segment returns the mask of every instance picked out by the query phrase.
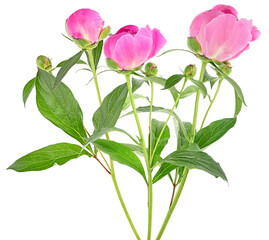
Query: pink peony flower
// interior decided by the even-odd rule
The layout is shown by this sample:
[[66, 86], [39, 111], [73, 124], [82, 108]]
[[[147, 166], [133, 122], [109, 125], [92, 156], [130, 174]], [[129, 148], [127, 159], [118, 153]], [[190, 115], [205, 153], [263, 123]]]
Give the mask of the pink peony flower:
[[208, 58], [221, 62], [228, 61], [237, 57], [244, 51], [249, 48], [249, 43], [259, 38], [261, 32], [253, 25], [251, 20], [242, 19], [238, 20], [238, 13], [233, 7], [225, 5], [218, 5], [208, 11], [203, 12], [195, 17], [190, 27], [190, 36], [196, 39], [200, 45], [201, 50], [200, 54]]
[[104, 47], [104, 52], [107, 58], [112, 60], [118, 65], [121, 70], [132, 70], [140, 66], [145, 62], [156, 55], [161, 48], [165, 45], [166, 41], [160, 31], [156, 29], [151, 30], [149, 26], [140, 29], [133, 25], [129, 25], [122, 28], [115, 34], [109, 37], [106, 41]]
[[67, 33], [72, 37], [75, 39], [82, 39], [86, 40], [92, 44], [98, 42], [99, 40], [100, 35], [104, 29], [104, 22], [100, 16], [99, 13], [93, 10], [89, 9], [80, 9], [75, 12], [67, 19], [66, 24]]

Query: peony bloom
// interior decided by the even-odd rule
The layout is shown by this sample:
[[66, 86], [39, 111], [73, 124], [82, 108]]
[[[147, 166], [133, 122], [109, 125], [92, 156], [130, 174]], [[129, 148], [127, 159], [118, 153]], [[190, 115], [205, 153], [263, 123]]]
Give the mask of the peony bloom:
[[200, 54], [208, 58], [221, 62], [228, 61], [237, 57], [244, 51], [249, 48], [249, 43], [259, 38], [261, 32], [253, 25], [251, 20], [242, 19], [238, 20], [238, 13], [233, 7], [225, 5], [218, 5], [210, 10], [202, 13], [195, 17], [190, 27], [190, 37], [195, 38], [200, 45], [201, 50]]
[[109, 37], [106, 41], [104, 47], [104, 53], [107, 58], [112, 60], [119, 66], [120, 70], [132, 70], [140, 66], [145, 62], [156, 55], [161, 48], [165, 45], [166, 41], [160, 31], [156, 29], [151, 30], [149, 26], [140, 29], [133, 25], [129, 25], [122, 28], [115, 34]]
[[82, 39], [87, 41], [91, 44], [93, 44], [99, 41], [102, 34], [108, 27], [104, 29], [104, 22], [102, 18], [100, 17], [99, 13], [93, 10], [89, 9], [80, 9], [73, 13], [66, 21], [66, 28], [68, 35], [72, 37], [74, 40], [78, 40]]

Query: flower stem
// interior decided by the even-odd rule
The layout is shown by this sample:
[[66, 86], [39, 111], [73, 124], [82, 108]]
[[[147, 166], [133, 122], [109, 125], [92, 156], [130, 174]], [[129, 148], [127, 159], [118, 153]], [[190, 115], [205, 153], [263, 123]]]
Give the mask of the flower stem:
[[152, 81], [150, 82], [151, 86], [151, 96], [150, 105], [149, 120], [149, 158], [151, 161], [152, 149], [152, 114], [153, 98], [154, 90], [153, 86], [153, 82]]
[[153, 198], [152, 179], [152, 175], [151, 171], [150, 164], [146, 147], [143, 133], [139, 118], [137, 113], [132, 90], [130, 79], [130, 75], [126, 75], [126, 79], [129, 93], [131, 103], [135, 118], [139, 134], [141, 141], [141, 143], [146, 164], [147, 168], [148, 178], [148, 234], [147, 239], [150, 240], [151, 240], [152, 220], [152, 208]]
[[201, 125], [200, 129], [204, 128], [203, 127], [208, 114], [217, 96], [222, 82], [224, 80], [220, 79], [222, 80], [219, 80], [217, 88], [213, 98], [211, 101], [209, 106], [206, 112]]
[[150, 161], [150, 166], [152, 162], [152, 161], [158, 145], [162, 135], [164, 131], [166, 126], [167, 126], [169, 120], [174, 110], [177, 105], [180, 98], [180, 96], [185, 87], [187, 81], [185, 78], [185, 80], [177, 98], [172, 108], [170, 113], [169, 114], [167, 119], [161, 131], [156, 143], [152, 153]]
[[[162, 226], [156, 239], [156, 240], [160, 240], [164, 231], [173, 212], [178, 201], [185, 184], [189, 172], [189, 168], [185, 168], [183, 174], [179, 187], [175, 195], [174, 200], [171, 206], [168, 211]], [[190, 139], [190, 143], [193, 143], [194, 141], [195, 134], [196, 130], [197, 118], [198, 114], [198, 110], [200, 95], [200, 89], [198, 89], [196, 94], [196, 98], [195, 103], [193, 120], [192, 131], [192, 136]], [[203, 80], [204, 75], [207, 63], [206, 62], [202, 62], [202, 64], [199, 81], [202, 82]]]
[[[122, 207], [128, 221], [137, 239], [137, 240], [141, 240], [141, 239], [132, 221], [125, 204], [122, 197], [121, 193], [118, 186], [115, 173], [113, 160], [110, 157], [110, 174], [116, 191], [117, 195]], [[95, 85], [99, 103], [101, 105], [102, 103], [101, 96], [97, 79], [96, 71], [94, 63], [94, 59], [93, 57], [92, 50], [90, 50], [88, 51], [89, 59], [92, 71], [94, 78]], [[107, 134], [106, 133], [106, 138], [109, 139], [109, 135]]]

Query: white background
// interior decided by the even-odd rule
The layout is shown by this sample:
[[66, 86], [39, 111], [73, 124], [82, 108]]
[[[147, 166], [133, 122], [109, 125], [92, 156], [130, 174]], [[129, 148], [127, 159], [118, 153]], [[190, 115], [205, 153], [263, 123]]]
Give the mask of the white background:
[[[54, 65], [78, 52], [78, 48], [63, 37], [65, 20], [71, 13], [80, 8], [90, 8], [99, 12], [107, 25], [111, 26], [113, 32], [125, 25], [130, 24], [159, 28], [167, 40], [167, 44], [161, 52], [173, 48], [186, 48], [186, 40], [190, 23], [197, 14], [221, 2], [213, 0], [171, 1], [81, 1], [17, 1], [1, 2], [0, 19], [0, 67], [1, 71], [0, 118], [1, 150], [0, 165], [0, 239], [6, 240], [33, 239], [43, 240], [74, 239], [84, 240], [89, 239], [98, 240], [111, 239], [124, 240], [135, 239], [119, 203], [109, 176], [94, 160], [84, 157], [71, 161], [60, 167], [56, 166], [45, 171], [20, 173], [4, 170], [17, 159], [30, 152], [53, 143], [75, 141], [42, 117], [35, 105], [35, 91], [29, 98], [25, 109], [22, 102], [22, 90], [27, 81], [34, 77], [36, 72], [35, 59], [40, 54], [50, 56]], [[268, 133], [268, 46], [269, 40], [268, 9], [265, 0], [222, 1], [222, 3], [233, 5], [239, 11], [239, 17], [250, 19], [262, 32], [260, 39], [252, 44], [250, 49], [232, 62], [234, 68], [231, 76], [236, 80], [243, 90], [248, 106], [243, 108], [235, 127], [217, 143], [206, 151], [219, 162], [229, 178], [229, 185], [223, 181], [201, 171], [192, 170], [187, 181], [182, 196], [163, 236], [163, 240], [181, 239], [188, 240], [269, 239], [269, 207], [268, 186], [269, 180]], [[146, 239], [147, 222], [146, 187], [141, 177], [135, 172], [124, 166], [115, 163], [117, 177], [126, 204], [142, 239]], [[80, 68], [76, 67], [63, 80], [71, 89], [83, 109], [85, 125], [92, 132], [91, 116], [98, 106], [97, 98], [93, 83], [86, 85], [90, 77], [89, 72], [75, 72]], [[166, 213], [170, 199], [172, 187], [168, 178], [154, 184], [154, 212], [153, 237], [157, 234]], [[162, 76], [167, 77], [178, 72], [189, 63], [195, 63], [200, 67], [199, 62], [191, 55], [180, 52], [174, 52], [153, 60], [158, 64]], [[207, 120], [207, 124], [214, 120], [232, 116], [234, 104], [233, 88], [225, 81]], [[124, 82], [123, 76], [105, 73], [99, 77], [102, 98], [116, 86]], [[177, 112], [184, 121], [191, 121], [194, 103], [194, 96], [182, 101]], [[172, 100], [169, 93], [161, 92], [159, 86], [155, 86], [155, 104], [171, 108]], [[117, 126], [127, 129], [131, 134], [137, 134], [133, 115], [119, 121]], [[164, 156], [175, 149], [175, 139], [171, 139]], [[146, 132], [147, 129], [147, 114], [140, 115]], [[200, 114], [205, 112], [208, 101], [204, 100], [200, 110]], [[145, 85], [139, 93], [149, 95], [149, 90]], [[111, 134], [113, 140], [123, 140], [121, 135]], [[141, 99], [136, 105], [147, 103]], [[155, 116], [165, 119], [164, 115], [160, 114]], [[104, 66], [104, 56], [100, 63]], [[171, 132], [174, 125], [170, 124]]]

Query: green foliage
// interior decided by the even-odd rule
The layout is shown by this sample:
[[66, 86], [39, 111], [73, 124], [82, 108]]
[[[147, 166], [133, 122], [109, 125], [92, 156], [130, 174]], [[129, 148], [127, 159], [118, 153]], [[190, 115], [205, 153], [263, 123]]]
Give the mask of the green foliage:
[[168, 89], [177, 84], [178, 82], [184, 78], [184, 75], [180, 74], [176, 74], [174, 75], [173, 75], [166, 80], [165, 84], [164, 89]]
[[27, 83], [24, 87], [23, 90], [23, 97], [24, 107], [26, 104], [26, 102], [35, 84], [35, 79], [37, 78], [34, 78], [29, 81]]
[[227, 181], [227, 178], [225, 174], [219, 164], [219, 163], [215, 162], [207, 153], [197, 150], [182, 150], [180, 151], [176, 151], [172, 153], [162, 160], [160, 161], [164, 163], [169, 163], [176, 166], [177, 167], [186, 167], [191, 169], [193, 168], [202, 170], [216, 177], [221, 177], [222, 179]]
[[99, 130], [106, 127], [114, 127], [119, 117], [126, 99], [128, 91], [127, 85], [126, 83], [117, 87], [110, 93], [105, 97], [101, 105], [96, 111], [93, 116], [93, 124], [95, 128], [95, 130]]
[[[159, 121], [155, 119], [152, 119], [151, 124], [151, 139], [150, 138], [150, 134], [148, 138], [149, 140], [149, 146], [150, 144], [151, 145], [151, 150], [152, 162], [151, 160], [152, 165], [156, 165], [155, 164], [160, 157], [160, 155], [162, 151], [167, 144], [170, 137], [170, 131], [168, 127], [169, 126], [165, 126], [164, 130], [162, 134], [158, 143], [157, 147], [156, 147], [157, 141], [165, 124], [165, 122]], [[155, 153], [154, 151], [154, 155], [152, 155], [155, 148], [156, 148]], [[151, 144], [150, 143], [150, 139], [151, 140]]]
[[226, 118], [224, 119], [218, 120], [213, 122], [206, 127], [197, 132], [197, 133], [195, 136], [194, 142], [198, 144], [198, 146], [202, 149], [206, 147], [220, 139], [226, 132], [234, 126], [236, 122], [236, 118]]
[[81, 143], [84, 144], [87, 136], [84, 129], [83, 122], [83, 115], [80, 107], [78, 103], [74, 97], [70, 89], [62, 82], [52, 91], [51, 90], [55, 81], [55, 77], [49, 73], [43, 70], [39, 69], [36, 80], [36, 98], [37, 106], [41, 114], [51, 122], [55, 125], [60, 128], [69, 135], [77, 140]]
[[[102, 52], [103, 48], [103, 40], [101, 41], [99, 41], [97, 47], [96, 46], [93, 50], [92, 48], [92, 51], [94, 62], [95, 69], [97, 69], [99, 62]], [[86, 52], [88, 63], [88, 64], [91, 68], [91, 65], [89, 61], [88, 53]]]
[[205, 70], [203, 81], [204, 82], [208, 82], [206, 81], [210, 82], [210, 83], [211, 89], [217, 81], [221, 79], [218, 77], [214, 77], [212, 76]]
[[80, 59], [83, 52], [82, 50], [75, 55], [64, 62], [56, 76], [55, 83], [54, 81], [53, 89], [59, 84], [67, 73], [79, 60]]
[[201, 82], [197, 80], [190, 79], [190, 81], [196, 85], [201, 91], [203, 95], [204, 99], [207, 95], [207, 90], [204, 84]]
[[111, 157], [111, 159], [120, 163], [128, 166], [132, 168], [138, 172], [142, 175], [146, 182], [146, 178], [143, 166], [140, 160], [132, 150], [128, 147], [120, 143], [119, 143], [109, 140], [100, 139], [95, 141], [94, 140], [93, 144], [96, 148], [107, 154]]
[[180, 95], [180, 99], [186, 98], [197, 92], [198, 88], [196, 85], [192, 85], [188, 86], [188, 87], [184, 89]]
[[67, 162], [72, 159], [75, 159], [82, 155], [86, 155], [90, 157], [93, 155], [84, 150], [79, 146], [74, 144], [66, 143], [59, 143], [57, 144], [50, 145], [30, 153], [20, 158], [11, 165], [8, 169], [14, 170], [18, 172], [35, 171], [44, 170], [49, 168], [56, 164], [61, 165], [65, 164]]

